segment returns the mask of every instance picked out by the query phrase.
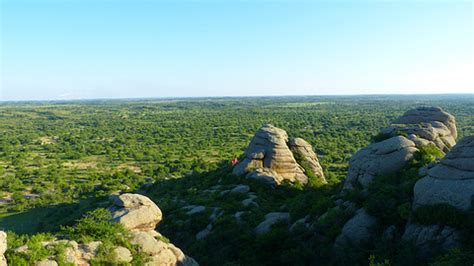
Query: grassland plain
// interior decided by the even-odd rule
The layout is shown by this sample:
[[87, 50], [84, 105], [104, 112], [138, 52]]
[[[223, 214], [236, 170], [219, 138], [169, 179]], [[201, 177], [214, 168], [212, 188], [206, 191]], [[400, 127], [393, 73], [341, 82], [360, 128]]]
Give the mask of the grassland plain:
[[[179, 206], [175, 198], [194, 204], [216, 205], [230, 213], [239, 211], [237, 195], [227, 198], [204, 195], [200, 192], [219, 182], [229, 186], [240, 183], [253, 185], [262, 201], [260, 211], [247, 218], [249, 228], [267, 212], [287, 205], [292, 216], [299, 218], [309, 213], [321, 214], [331, 205], [328, 200], [338, 188], [341, 181], [347, 174], [348, 161], [357, 150], [367, 145], [382, 127], [414, 106], [427, 105], [439, 106], [455, 116], [460, 138], [474, 134], [474, 95], [434, 95], [400, 96], [281, 97], [137, 100], [101, 100], [62, 102], [36, 102], [4, 103], [0, 104], [0, 228], [20, 233], [55, 232], [63, 225], [71, 225], [87, 211], [107, 204], [107, 196], [112, 193], [137, 191], [143, 184], [155, 181], [154, 189], [149, 194], [166, 214], [171, 212], [174, 222], [165, 219], [162, 225], [163, 231], [193, 256], [206, 264], [272, 262], [271, 258], [252, 256], [247, 260], [241, 260], [251, 249], [271, 250], [270, 242], [288, 239], [283, 232], [255, 242], [245, 234], [239, 236], [224, 226], [221, 233], [247, 244], [250, 248], [237, 251], [215, 249], [224, 255], [216, 259], [215, 254], [204, 252], [205, 247], [211, 248], [212, 240], [198, 244], [185, 239], [207, 226], [205, 220], [194, 217], [193, 224], [179, 224], [181, 214], [173, 211]], [[314, 147], [329, 183], [327, 187], [304, 190], [293, 188], [283, 188], [272, 194], [258, 184], [231, 176], [228, 164], [231, 159], [240, 156], [256, 129], [265, 123], [271, 123], [287, 131], [289, 135], [302, 137]], [[289, 250], [288, 258], [294, 262], [298, 253], [287, 246], [278, 245], [276, 249]], [[284, 245], [290, 245], [299, 240], [296, 236]], [[341, 229], [328, 227], [328, 231], [334, 230], [334, 235]], [[223, 219], [220, 224], [229, 222]], [[319, 254], [322, 258], [328, 254]], [[219, 233], [214, 238], [219, 239]]]

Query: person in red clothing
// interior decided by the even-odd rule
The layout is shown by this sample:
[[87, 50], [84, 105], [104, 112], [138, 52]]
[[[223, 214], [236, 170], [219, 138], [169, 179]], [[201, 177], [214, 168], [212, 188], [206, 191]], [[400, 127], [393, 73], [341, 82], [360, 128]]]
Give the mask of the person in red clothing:
[[238, 158], [235, 158], [231, 160], [232, 167], [233, 166], [235, 166], [238, 162]]

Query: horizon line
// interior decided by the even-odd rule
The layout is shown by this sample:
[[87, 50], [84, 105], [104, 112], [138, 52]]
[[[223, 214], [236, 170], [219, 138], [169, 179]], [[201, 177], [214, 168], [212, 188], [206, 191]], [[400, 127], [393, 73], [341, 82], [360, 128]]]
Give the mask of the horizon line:
[[363, 97], [374, 96], [411, 96], [409, 95], [418, 96], [434, 96], [465, 95], [474, 96], [474, 92], [460, 92], [458, 93], [455, 92], [451, 93], [395, 93], [377, 94], [379, 93], [371, 94], [298, 94], [276, 95], [257, 95], [225, 96], [172, 96], [164, 97], [154, 96], [146, 97], [148, 96], [140, 97], [108, 97], [86, 98], [57, 99], [16, 99], [18, 100], [12, 99], [6, 100], [0, 99], [0, 104], [7, 103], [19, 103], [42, 102], [66, 102], [89, 101], [103, 101], [126, 100], [168, 100], [191, 99], [206, 99], [211, 98], [211, 99], [234, 98], [278, 98], [291, 97], [295, 98], [302, 97], [342, 97], [359, 96]]

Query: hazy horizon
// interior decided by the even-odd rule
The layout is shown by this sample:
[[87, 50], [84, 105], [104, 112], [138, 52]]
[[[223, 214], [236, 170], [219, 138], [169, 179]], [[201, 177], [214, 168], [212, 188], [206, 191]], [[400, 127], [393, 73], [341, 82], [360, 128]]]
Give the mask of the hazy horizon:
[[316, 1], [226, 1], [110, 1], [2, 0], [0, 4], [0, 101], [171, 98], [356, 95], [459, 94], [474, 93], [473, 1]]

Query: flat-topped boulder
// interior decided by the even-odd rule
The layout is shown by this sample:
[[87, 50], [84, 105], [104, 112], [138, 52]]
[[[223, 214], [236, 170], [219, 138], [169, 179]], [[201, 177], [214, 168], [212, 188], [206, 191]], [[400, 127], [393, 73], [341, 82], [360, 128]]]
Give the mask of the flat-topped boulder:
[[134, 231], [147, 231], [154, 230], [157, 224], [161, 221], [162, 217], [161, 211], [155, 203], [145, 196], [138, 194], [125, 193], [121, 195], [113, 197], [113, 205], [108, 209], [111, 211], [113, 219], [123, 225], [127, 229]]
[[440, 149], [445, 152], [449, 151], [450, 148], [455, 145], [457, 136], [457, 130], [454, 116], [444, 111], [438, 107], [419, 107], [408, 111], [402, 116], [393, 121], [390, 126], [381, 130], [381, 134], [396, 135], [405, 134], [419, 146], [431, 143], [435, 145]]
[[[254, 178], [276, 186], [284, 182], [307, 184], [308, 178], [303, 167], [299, 165], [289, 145], [289, 139], [286, 131], [269, 124], [265, 124], [257, 131], [244, 153], [242, 160], [234, 167], [233, 174], [238, 175], [242, 175], [246, 174], [248, 178]], [[321, 168], [317, 159], [316, 155], [309, 144], [303, 140], [300, 139], [292, 141], [294, 150], [301, 152], [300, 156], [303, 161], [306, 161], [316, 169], [318, 174], [323, 172], [319, 170]], [[312, 150], [311, 154], [308, 150]], [[309, 154], [311, 158], [307, 157]]]
[[448, 154], [436, 164], [427, 170], [427, 175], [418, 181], [414, 187], [414, 207], [440, 203], [446, 203], [462, 210], [466, 210], [470, 208], [472, 203], [472, 198], [474, 195], [474, 136], [464, 138], [457, 144], [456, 144]]
[[402, 136], [395, 136], [383, 141], [374, 143], [373, 143], [355, 153], [350, 160], [348, 174], [344, 184], [344, 188], [351, 188], [358, 183], [364, 188], [367, 188], [370, 182], [377, 176], [393, 173], [403, 168], [413, 157], [415, 152], [418, 151], [414, 142]]

